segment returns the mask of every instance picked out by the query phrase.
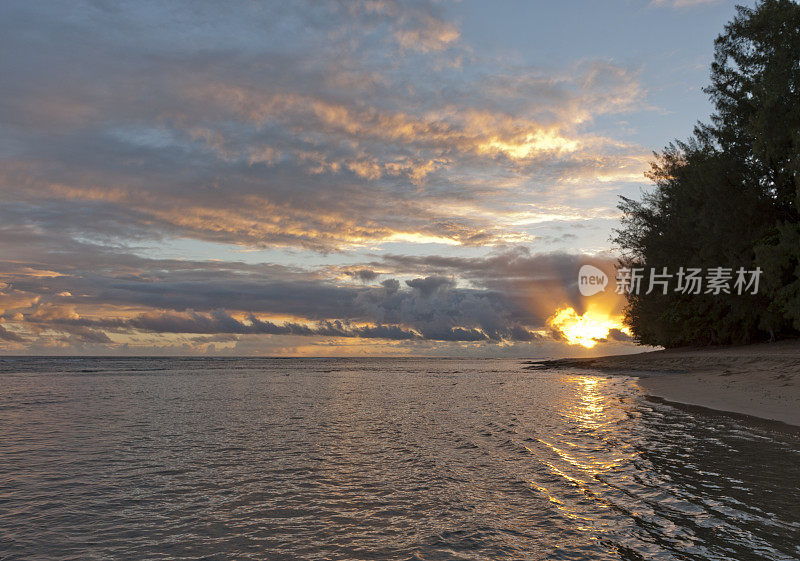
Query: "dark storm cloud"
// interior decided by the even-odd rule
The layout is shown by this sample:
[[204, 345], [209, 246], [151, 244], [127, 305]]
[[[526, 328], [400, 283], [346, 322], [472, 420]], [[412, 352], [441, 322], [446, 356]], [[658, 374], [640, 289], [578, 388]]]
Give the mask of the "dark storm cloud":
[[371, 281], [376, 279], [380, 274], [370, 269], [362, 268], [361, 269], [344, 271], [345, 275], [356, 278], [363, 281]]
[[[280, 324], [261, 320], [252, 315], [245, 321], [239, 321], [221, 309], [207, 314], [193, 312], [183, 313], [166, 313], [143, 315], [130, 319], [51, 318], [45, 322], [49, 328], [62, 329], [80, 341], [91, 343], [111, 341], [101, 329], [124, 333], [134, 330], [142, 332], [187, 334], [191, 333], [245, 335], [282, 335], [402, 340], [424, 339], [434, 341], [466, 341], [470, 342], [492, 340], [490, 336], [477, 329], [439, 326], [423, 326], [419, 331], [404, 329], [396, 325], [352, 325], [348, 322], [336, 321], [324, 321], [310, 326], [302, 324], [288, 322]], [[531, 341], [536, 336], [517, 327], [512, 333], [519, 340]], [[225, 341], [229, 338], [199, 338], [197, 342]], [[30, 316], [29, 321], [35, 324], [40, 320]]]
[[577, 288], [577, 272], [582, 265], [591, 264], [605, 271], [613, 281], [616, 262], [616, 257], [559, 253], [533, 253], [528, 247], [518, 246], [484, 257], [468, 258], [431, 255], [415, 256], [389, 254], [381, 257], [380, 261], [371, 262], [371, 266], [387, 268], [399, 274], [406, 273], [427, 274], [434, 278], [457, 278], [470, 281], [473, 285], [504, 296], [510, 302], [514, 302], [518, 308], [530, 310], [524, 320], [541, 326], [552, 310], [551, 305], [544, 314], [532, 313], [526, 303], [533, 301], [548, 301], [552, 304], [566, 303], [580, 312], [585, 304]]
[[410, 287], [418, 291], [424, 297], [428, 297], [438, 290], [442, 289], [451, 288], [455, 286], [453, 279], [445, 277], [430, 276], [423, 278], [418, 278], [406, 281], [406, 284]]
[[[261, 320], [252, 315], [246, 321], [239, 321], [223, 310], [215, 310], [206, 314], [190, 311], [185, 313], [167, 312], [152, 314], [145, 314], [129, 319], [56, 318], [46, 321], [49, 326], [65, 327], [72, 333], [94, 333], [101, 329], [123, 332], [134, 330], [153, 333], [208, 334], [229, 334], [250, 335], [255, 334], [374, 338], [405, 340], [421, 338], [417, 333], [394, 326], [375, 325], [371, 326], [358, 326], [340, 321], [324, 321], [311, 326], [289, 322], [279, 324]], [[30, 321], [37, 322], [36, 318], [31, 316]]]
[[630, 342], [634, 340], [633, 337], [619, 329], [614, 328], [614, 329], [609, 330], [608, 337], [609, 340], [621, 342]]
[[[449, 277], [423, 276], [407, 280], [405, 290], [397, 279], [390, 277], [377, 286], [336, 282], [312, 272], [274, 265], [251, 265], [243, 263], [142, 258], [116, 249], [67, 240], [59, 241], [29, 233], [26, 246], [0, 243], [5, 255], [28, 257], [24, 262], [11, 260], [0, 263], [5, 272], [0, 290], [0, 317], [35, 329], [60, 328], [83, 340], [101, 340], [101, 334], [78, 329], [210, 334], [214, 333], [307, 335], [398, 339], [418, 338], [447, 341], [506, 340], [529, 341], [536, 337], [530, 331], [542, 325], [544, 318], [517, 306], [506, 294], [484, 288], [459, 288]], [[277, 323], [258, 318], [262, 315], [281, 315], [302, 318], [311, 324], [288, 322]], [[247, 317], [246, 323], [221, 310], [234, 310]], [[124, 309], [147, 310], [132, 317], [125, 317]], [[475, 260], [469, 262], [474, 271], [487, 270]]]
[[409, 271], [453, 274], [463, 278], [479, 280], [485, 283], [496, 280], [524, 279], [558, 277], [560, 279], [572, 278], [578, 267], [587, 260], [586, 256], [574, 254], [558, 253], [533, 253], [528, 247], [518, 246], [483, 257], [468, 258], [431, 255], [415, 256], [392, 254], [383, 255], [380, 261], [374, 261], [374, 265], [390, 266], [399, 272]]

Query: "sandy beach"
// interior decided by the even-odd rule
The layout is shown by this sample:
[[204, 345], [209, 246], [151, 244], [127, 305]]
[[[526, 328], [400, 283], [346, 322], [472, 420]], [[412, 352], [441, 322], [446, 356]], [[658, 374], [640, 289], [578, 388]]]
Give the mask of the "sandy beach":
[[723, 411], [739, 413], [800, 426], [800, 339], [775, 343], [730, 347], [673, 349], [635, 354], [579, 359], [566, 359], [543, 362], [548, 367], [579, 367], [639, 376], [639, 384], [651, 395], [670, 401], [701, 406]]

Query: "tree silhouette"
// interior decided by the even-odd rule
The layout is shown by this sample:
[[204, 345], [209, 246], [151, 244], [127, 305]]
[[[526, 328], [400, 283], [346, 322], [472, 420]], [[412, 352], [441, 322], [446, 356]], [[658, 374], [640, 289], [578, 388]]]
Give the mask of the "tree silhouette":
[[625, 318], [637, 340], [642, 344], [673, 346], [744, 343], [800, 333], [800, 94], [800, 5], [789, 0], [763, 0], [753, 8], [737, 7], [737, 14], [716, 40], [710, 85], [704, 89], [716, 107], [709, 124], [699, 123], [688, 140], [671, 142], [656, 158], [648, 175], [655, 187], [638, 201], [622, 197], [619, 207], [624, 213], [623, 223], [613, 239], [622, 251], [624, 265], [677, 271], [680, 267], [763, 269], [763, 280], [758, 295], [676, 293], [629, 294]]

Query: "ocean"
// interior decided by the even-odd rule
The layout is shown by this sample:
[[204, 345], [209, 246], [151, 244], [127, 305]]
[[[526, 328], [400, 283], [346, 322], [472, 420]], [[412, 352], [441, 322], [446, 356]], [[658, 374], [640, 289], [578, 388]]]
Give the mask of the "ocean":
[[214, 559], [322, 560], [509, 559], [737, 560], [800, 559], [800, 430], [786, 425], [662, 402], [646, 397], [633, 378], [578, 371], [526, 370], [521, 360], [404, 359], [80, 358], [1, 358], [0, 363], [0, 558], [5, 560]]

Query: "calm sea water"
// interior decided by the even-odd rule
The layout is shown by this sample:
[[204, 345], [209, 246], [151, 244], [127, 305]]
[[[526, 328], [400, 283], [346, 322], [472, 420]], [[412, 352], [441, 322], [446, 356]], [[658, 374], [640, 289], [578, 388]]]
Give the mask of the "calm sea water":
[[457, 360], [388, 360], [160, 359], [0, 359], [0, 559], [687, 559], [798, 559], [800, 554], [800, 432], [790, 427], [648, 401], [631, 378], [598, 376], [589, 373], [524, 370], [519, 361]]

